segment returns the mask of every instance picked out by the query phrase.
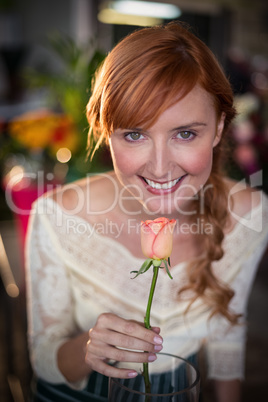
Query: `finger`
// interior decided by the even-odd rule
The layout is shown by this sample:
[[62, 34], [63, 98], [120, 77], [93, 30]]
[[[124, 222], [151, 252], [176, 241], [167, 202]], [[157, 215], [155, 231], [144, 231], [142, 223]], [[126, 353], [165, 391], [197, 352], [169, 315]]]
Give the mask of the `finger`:
[[138, 373], [137, 371], [132, 369], [118, 368], [110, 365], [106, 363], [102, 360], [97, 359], [92, 363], [91, 361], [91, 366], [93, 370], [98, 372], [108, 377], [121, 378], [132, 378], [137, 377]]
[[152, 362], [157, 359], [157, 355], [155, 353], [147, 352], [141, 352], [131, 351], [124, 349], [117, 348], [109, 345], [99, 344], [94, 346], [94, 353], [88, 351], [89, 360], [91, 355], [93, 359], [96, 357], [103, 359], [116, 360], [114, 361], [123, 362], [143, 363]]
[[159, 335], [161, 330], [159, 327], [151, 327], [151, 330], [155, 333]]
[[134, 321], [126, 320], [122, 318], [109, 313], [105, 313], [98, 317], [97, 327], [109, 329], [128, 335], [138, 338], [155, 345], [162, 345], [163, 339], [160, 335], [156, 334], [155, 332], [145, 328], [144, 326]]
[[120, 333], [113, 331], [107, 330], [103, 330], [99, 331], [97, 328], [90, 331], [90, 340], [96, 340], [96, 342], [101, 342], [130, 350], [137, 350], [151, 352], [159, 351], [162, 349], [162, 345], [155, 345], [138, 338]]

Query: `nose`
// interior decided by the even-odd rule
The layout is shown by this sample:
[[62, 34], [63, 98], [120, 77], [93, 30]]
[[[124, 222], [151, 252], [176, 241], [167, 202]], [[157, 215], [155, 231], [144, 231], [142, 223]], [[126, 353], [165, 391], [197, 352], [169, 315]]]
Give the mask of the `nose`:
[[175, 165], [175, 163], [172, 150], [169, 145], [164, 141], [155, 141], [152, 146], [150, 156], [150, 160], [148, 164], [150, 172], [155, 178], [160, 179], [168, 179], [169, 175], [171, 175], [173, 169]]

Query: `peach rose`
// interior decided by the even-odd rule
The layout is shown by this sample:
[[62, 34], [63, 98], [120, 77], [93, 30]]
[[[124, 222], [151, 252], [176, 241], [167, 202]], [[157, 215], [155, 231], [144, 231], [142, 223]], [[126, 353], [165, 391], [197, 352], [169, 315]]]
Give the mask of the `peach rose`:
[[161, 217], [154, 220], [147, 220], [141, 223], [141, 246], [143, 254], [148, 258], [159, 260], [167, 260], [170, 256], [172, 251], [173, 237], [173, 233], [176, 222], [176, 219], [169, 220], [165, 217]]

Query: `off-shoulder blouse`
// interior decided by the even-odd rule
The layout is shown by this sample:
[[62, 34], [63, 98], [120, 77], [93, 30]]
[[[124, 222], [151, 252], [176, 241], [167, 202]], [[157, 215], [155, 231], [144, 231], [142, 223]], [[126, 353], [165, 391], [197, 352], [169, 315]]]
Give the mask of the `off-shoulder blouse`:
[[[78, 216], [66, 214], [57, 203], [48, 197], [40, 197], [35, 204], [32, 211], [27, 239], [26, 270], [30, 355], [34, 370], [39, 377], [51, 383], [68, 383], [57, 367], [57, 350], [67, 339], [94, 326], [97, 318], [102, 312], [112, 312], [128, 319], [143, 321], [151, 280], [150, 271], [132, 281], [130, 271], [139, 269], [143, 261], [135, 257], [122, 244], [102, 233], [101, 228], [90, 224]], [[201, 300], [197, 300], [186, 315], [184, 313], [188, 303], [186, 299], [178, 300], [178, 290], [187, 283], [186, 261], [172, 267], [172, 281], [164, 271], [160, 269], [151, 315], [151, 325], [161, 326], [161, 334], [164, 340], [164, 347], [162, 351], [186, 357], [198, 351], [201, 345], [205, 345], [208, 367], [208, 377], [225, 380], [243, 378], [244, 368], [246, 333], [246, 315], [247, 303], [258, 265], [267, 244], [268, 232], [268, 199], [263, 195], [262, 202], [238, 222], [232, 231], [225, 236], [223, 245], [224, 257], [212, 265], [216, 276], [231, 286], [235, 293], [230, 305], [232, 310], [243, 315], [241, 325], [231, 326], [223, 316], [215, 316], [209, 320], [211, 311]], [[156, 361], [150, 365], [150, 370], [161, 370]], [[87, 378], [79, 383], [72, 386], [83, 387]]]

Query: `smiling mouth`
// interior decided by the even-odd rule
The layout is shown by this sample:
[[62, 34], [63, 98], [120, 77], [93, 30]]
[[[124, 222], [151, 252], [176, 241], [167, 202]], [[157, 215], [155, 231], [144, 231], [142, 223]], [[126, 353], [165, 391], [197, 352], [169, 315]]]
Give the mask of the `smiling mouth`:
[[152, 180], [147, 179], [143, 177], [144, 181], [151, 187], [154, 189], [159, 190], [165, 190], [170, 189], [176, 185], [185, 175], [184, 175], [179, 178], [163, 183], [156, 182]]

